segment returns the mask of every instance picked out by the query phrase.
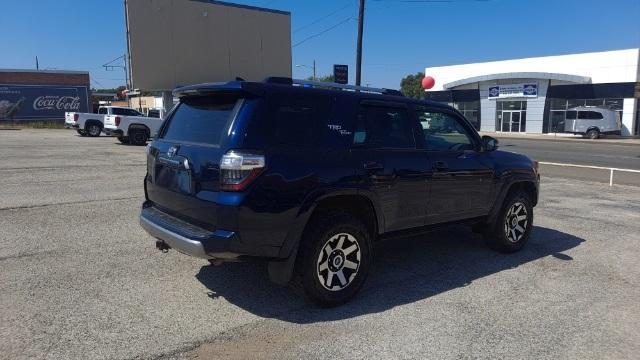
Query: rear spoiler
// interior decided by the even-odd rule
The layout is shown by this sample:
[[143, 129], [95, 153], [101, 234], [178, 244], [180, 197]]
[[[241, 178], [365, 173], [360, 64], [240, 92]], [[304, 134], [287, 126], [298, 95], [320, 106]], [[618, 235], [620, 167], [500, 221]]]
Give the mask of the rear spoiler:
[[185, 86], [174, 89], [172, 93], [174, 97], [199, 96], [203, 96], [210, 95], [214, 93], [227, 93], [242, 92], [255, 95], [261, 95], [262, 93], [261, 83], [257, 83], [241, 81], [233, 81], [229, 82], [207, 83]]

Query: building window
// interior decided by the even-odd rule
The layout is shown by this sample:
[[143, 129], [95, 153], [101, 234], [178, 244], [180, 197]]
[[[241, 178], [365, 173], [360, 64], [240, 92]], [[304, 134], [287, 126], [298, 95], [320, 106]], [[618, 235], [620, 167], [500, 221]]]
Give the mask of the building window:
[[609, 109], [615, 111], [618, 122], [621, 123], [623, 106], [623, 99], [615, 98], [580, 99], [554, 99], [552, 98], [548, 100], [549, 102], [549, 107], [550, 111], [549, 115], [548, 132], [564, 132], [565, 130], [564, 124], [566, 119], [575, 119], [575, 111], [566, 111], [576, 107], [595, 107]]
[[451, 105], [463, 114], [466, 119], [469, 120], [476, 130], [480, 130], [481, 121], [480, 116], [480, 101], [467, 101], [463, 102], [461, 101], [459, 102], [453, 102]]

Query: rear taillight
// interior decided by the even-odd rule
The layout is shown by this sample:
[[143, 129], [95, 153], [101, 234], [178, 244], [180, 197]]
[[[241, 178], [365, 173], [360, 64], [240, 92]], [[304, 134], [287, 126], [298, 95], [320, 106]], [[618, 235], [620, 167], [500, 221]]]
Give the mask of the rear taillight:
[[120, 125], [121, 119], [119, 116], [116, 116], [115, 119], [115, 125], [116, 127]]
[[245, 189], [258, 177], [265, 167], [265, 157], [260, 155], [231, 151], [222, 156], [220, 164], [220, 186], [223, 191], [241, 191]]
[[79, 118], [79, 113], [78, 115], [77, 113], [73, 115], [74, 122], [78, 122]]

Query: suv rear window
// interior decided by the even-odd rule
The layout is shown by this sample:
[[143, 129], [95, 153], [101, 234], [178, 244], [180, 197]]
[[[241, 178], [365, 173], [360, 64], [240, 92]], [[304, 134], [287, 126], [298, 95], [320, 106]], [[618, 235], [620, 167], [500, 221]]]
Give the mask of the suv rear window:
[[169, 120], [166, 127], [163, 131], [162, 138], [169, 141], [200, 143], [212, 145], [220, 145], [222, 136], [228, 127], [237, 106], [240, 106], [240, 96], [236, 94], [220, 94], [222, 95], [195, 97], [183, 99]]

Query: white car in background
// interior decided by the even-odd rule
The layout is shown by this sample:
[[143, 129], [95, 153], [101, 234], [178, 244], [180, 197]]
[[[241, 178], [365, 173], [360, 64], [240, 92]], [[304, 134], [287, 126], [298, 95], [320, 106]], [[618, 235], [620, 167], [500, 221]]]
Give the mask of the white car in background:
[[145, 145], [149, 139], [156, 136], [159, 129], [162, 124], [163, 120], [162, 118], [152, 117], [148, 117], [140, 115], [136, 116], [110, 115], [105, 116], [103, 132], [108, 135], [115, 135], [121, 143], [128, 143], [134, 145]]
[[73, 128], [82, 136], [87, 136], [95, 137], [99, 136], [104, 127], [104, 117], [110, 115], [128, 115], [135, 116], [142, 115], [137, 111], [128, 107], [108, 106], [100, 106], [98, 109], [98, 113], [88, 113], [66, 112], [65, 115], [65, 128]]

